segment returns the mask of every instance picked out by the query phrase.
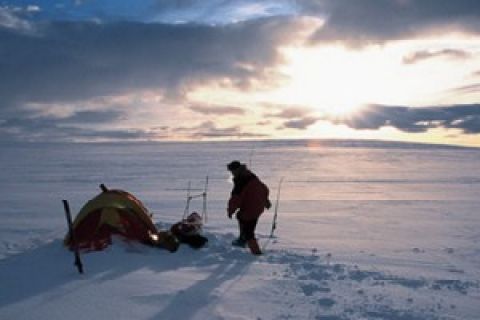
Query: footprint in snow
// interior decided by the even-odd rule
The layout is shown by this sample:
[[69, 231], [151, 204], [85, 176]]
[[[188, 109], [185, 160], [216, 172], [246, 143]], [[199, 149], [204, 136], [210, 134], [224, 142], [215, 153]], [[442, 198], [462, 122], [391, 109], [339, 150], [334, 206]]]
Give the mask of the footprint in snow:
[[318, 305], [322, 306], [323, 307], [329, 308], [336, 304], [336, 301], [330, 298], [322, 298], [317, 301]]
[[324, 287], [316, 285], [317, 284], [307, 283], [309, 284], [304, 284], [300, 285], [301, 289], [303, 292], [305, 296], [313, 296], [316, 292], [327, 293], [331, 291], [332, 290], [328, 287]]
[[444, 250], [449, 254], [453, 254], [455, 252], [454, 248], [445, 248]]

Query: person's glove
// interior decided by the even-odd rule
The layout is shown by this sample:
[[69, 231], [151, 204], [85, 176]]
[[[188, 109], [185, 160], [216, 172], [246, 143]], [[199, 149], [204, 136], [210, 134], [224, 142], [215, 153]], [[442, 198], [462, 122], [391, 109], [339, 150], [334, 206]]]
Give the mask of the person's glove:
[[228, 212], [227, 214], [229, 219], [232, 219], [233, 213]]
[[267, 199], [265, 207], [267, 208], [267, 210], [271, 208], [272, 205], [270, 200], [268, 199]]

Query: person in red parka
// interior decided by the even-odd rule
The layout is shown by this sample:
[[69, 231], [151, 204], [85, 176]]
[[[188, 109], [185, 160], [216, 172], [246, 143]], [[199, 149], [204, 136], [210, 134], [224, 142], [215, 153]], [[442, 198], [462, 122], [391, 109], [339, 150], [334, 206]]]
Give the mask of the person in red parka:
[[227, 169], [232, 173], [234, 184], [228, 204], [227, 212], [230, 220], [235, 212], [239, 227], [239, 237], [232, 242], [232, 245], [244, 247], [246, 244], [254, 255], [262, 254], [255, 236], [255, 230], [259, 217], [263, 213], [265, 208], [269, 209], [271, 205], [269, 198], [269, 189], [262, 181], [243, 164], [238, 161], [233, 161], [227, 165]]

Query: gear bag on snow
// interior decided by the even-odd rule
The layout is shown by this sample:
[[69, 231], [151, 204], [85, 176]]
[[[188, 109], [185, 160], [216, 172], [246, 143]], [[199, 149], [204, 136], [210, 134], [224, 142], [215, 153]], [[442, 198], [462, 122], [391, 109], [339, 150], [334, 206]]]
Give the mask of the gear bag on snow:
[[182, 219], [180, 222], [173, 224], [170, 230], [174, 236], [182, 243], [186, 243], [193, 248], [197, 249], [203, 247], [209, 240], [201, 234], [203, 225], [202, 218], [197, 212], [192, 212], [186, 219]]

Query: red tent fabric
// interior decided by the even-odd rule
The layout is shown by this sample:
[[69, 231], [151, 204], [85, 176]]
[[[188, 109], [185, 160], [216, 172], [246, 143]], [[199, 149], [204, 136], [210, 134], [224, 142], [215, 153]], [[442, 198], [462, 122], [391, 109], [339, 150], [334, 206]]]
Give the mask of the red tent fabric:
[[[119, 235], [128, 240], [134, 240], [147, 244], [165, 247], [172, 251], [174, 244], [159, 243], [159, 238], [164, 242], [169, 240], [175, 243], [175, 239], [168, 239], [168, 236], [163, 233], [158, 231], [154, 224], [148, 211], [142, 203], [134, 196], [126, 191], [118, 190], [106, 190], [94, 198], [86, 203], [76, 217], [73, 223], [73, 231], [78, 248], [86, 250], [102, 250], [110, 244], [112, 235]], [[73, 244], [69, 233], [65, 239], [65, 244], [73, 250]]]

